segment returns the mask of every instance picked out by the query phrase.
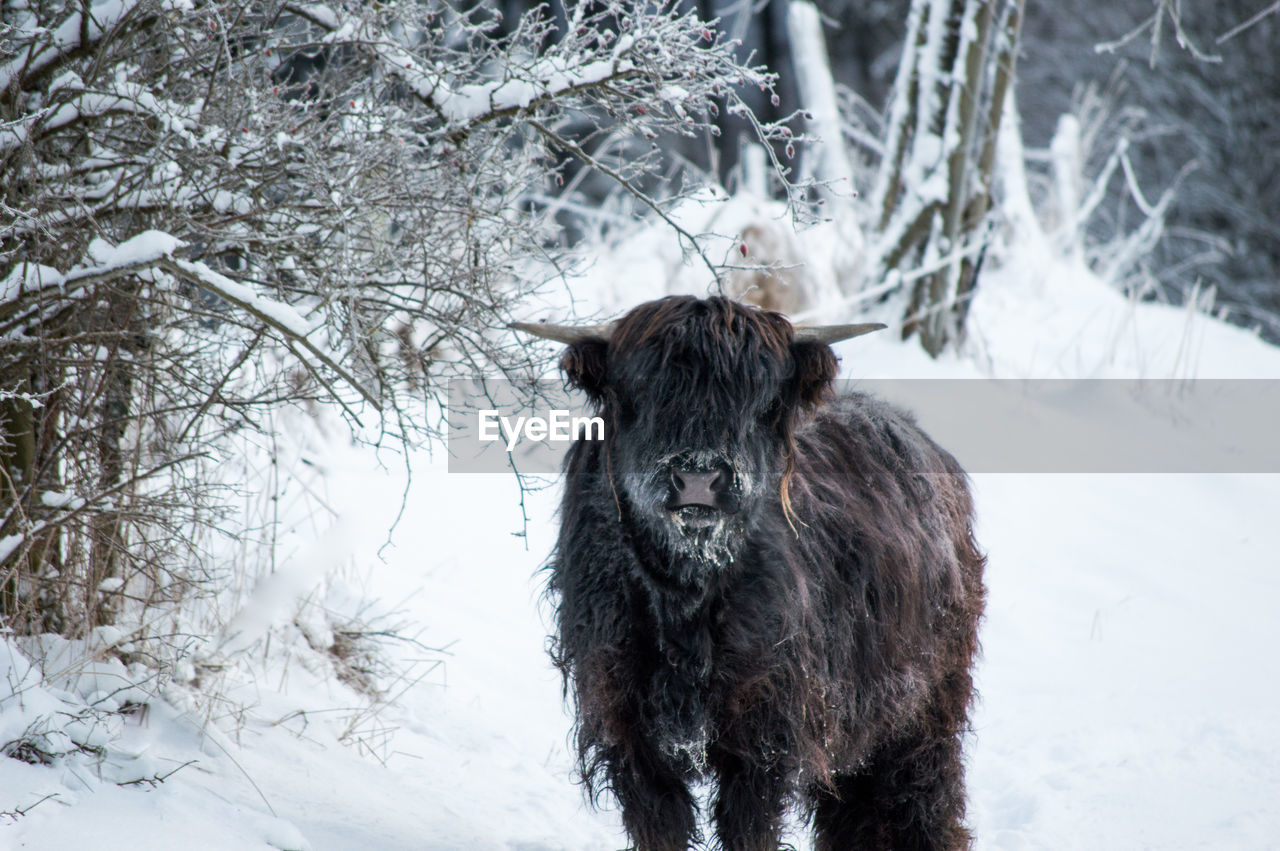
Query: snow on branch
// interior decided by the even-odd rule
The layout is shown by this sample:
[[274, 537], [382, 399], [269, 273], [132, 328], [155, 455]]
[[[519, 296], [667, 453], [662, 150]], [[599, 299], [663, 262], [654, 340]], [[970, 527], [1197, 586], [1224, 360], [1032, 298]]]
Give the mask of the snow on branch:
[[332, 9], [322, 4], [301, 5], [289, 4], [286, 9], [328, 31], [324, 41], [331, 43], [353, 43], [371, 48], [382, 63], [385, 71], [400, 79], [423, 101], [428, 104], [449, 124], [461, 125], [490, 120], [557, 99], [585, 88], [599, 86], [636, 71], [635, 65], [623, 56], [636, 44], [633, 37], [618, 38], [606, 57], [586, 60], [576, 55], [556, 55], [533, 60], [523, 67], [507, 66], [508, 78], [453, 86], [448, 80], [456, 71], [446, 72], [428, 63], [367, 20], [343, 23]]
[[[353, 47], [373, 54], [384, 72], [399, 80], [440, 118], [442, 131], [455, 136], [477, 125], [516, 115], [597, 107], [624, 121], [628, 112], [645, 116], [644, 125], [685, 134], [707, 128], [706, 115], [718, 109], [714, 101], [726, 96], [731, 112], [746, 108], [735, 90], [749, 85], [771, 93], [777, 77], [762, 67], [743, 64], [734, 56], [739, 44], [720, 35], [714, 21], [704, 21], [689, 11], [645, 9], [625, 2], [575, 5], [564, 32], [560, 32], [541, 6], [525, 14], [507, 37], [492, 36], [486, 22], [474, 22], [462, 13], [450, 24], [465, 33], [466, 53], [448, 48], [445, 26], [436, 19], [383, 21], [373, 19], [363, 8], [339, 11], [325, 4], [286, 4], [285, 9], [324, 31], [323, 43]], [[772, 141], [786, 141], [790, 134], [779, 125], [761, 125], [761, 132]], [[409, 34], [418, 34], [424, 40], [410, 44]]]
[[119, 245], [100, 258], [100, 262], [90, 267], [76, 267], [65, 274], [52, 267], [26, 262], [17, 264], [0, 284], [0, 304], [19, 301], [20, 297], [56, 287], [62, 297], [74, 297], [77, 290], [93, 284], [107, 281], [154, 266], [160, 260], [184, 244], [170, 235], [155, 231], [147, 231]]
[[75, 291], [90, 285], [153, 268], [158, 268], [188, 280], [257, 319], [270, 329], [296, 353], [298, 346], [325, 367], [337, 374], [377, 410], [382, 410], [379, 400], [339, 362], [337, 356], [327, 353], [308, 338], [315, 329], [290, 305], [261, 295], [248, 286], [234, 281], [201, 262], [181, 259], [174, 254], [187, 244], [167, 233], [150, 229], [116, 246], [99, 251], [98, 261], [94, 266], [76, 268], [64, 274], [50, 268], [20, 264], [0, 285], [0, 303], [13, 300], [36, 289], [57, 288], [63, 297], [74, 297]]
[[[904, 322], [904, 334], [919, 332], [926, 350], [936, 355], [944, 345], [961, 338], [968, 297], [975, 284], [989, 230], [986, 222], [991, 206], [996, 144], [1019, 41], [1024, 0], [912, 0], [907, 37], [888, 114], [888, 132], [873, 195], [879, 222], [873, 252], [875, 273], [868, 277], [876, 281], [896, 271], [901, 282], [913, 284]], [[926, 275], [914, 274], [921, 269], [934, 270]]]
[[1223, 62], [1220, 55], [1208, 53], [1199, 48], [1183, 26], [1181, 0], [1156, 0], [1154, 13], [1120, 38], [1107, 42], [1099, 43], [1094, 46], [1095, 53], [1115, 53], [1145, 32], [1150, 31], [1149, 67], [1153, 69], [1157, 66], [1158, 55], [1164, 29], [1164, 20], [1167, 16], [1173, 28], [1177, 44], [1201, 62], [1217, 64]]
[[172, 273], [190, 278], [201, 287], [250, 314], [277, 333], [296, 354], [295, 344], [301, 347], [323, 365], [338, 375], [355, 390], [376, 410], [382, 410], [381, 401], [332, 356], [324, 351], [308, 338], [312, 328], [290, 305], [261, 296], [245, 285], [237, 283], [200, 262], [188, 261], [166, 255], [156, 260], [156, 265]]
[[14, 51], [14, 57], [0, 67], [0, 91], [7, 89], [15, 77], [21, 79], [24, 87], [71, 54], [89, 50], [127, 16], [141, 5], [142, 0], [106, 0], [92, 5], [87, 11], [75, 11], [58, 26], [48, 31], [38, 26], [34, 19], [29, 19], [30, 27], [20, 25], [8, 35], [21, 46]]
[[33, 134], [53, 132], [73, 125], [79, 122], [120, 112], [130, 112], [159, 119], [167, 128], [185, 132], [184, 120], [174, 115], [172, 108], [166, 108], [152, 95], [140, 86], [122, 83], [111, 92], [85, 92], [64, 103], [53, 105], [0, 128], [0, 155], [31, 142]]

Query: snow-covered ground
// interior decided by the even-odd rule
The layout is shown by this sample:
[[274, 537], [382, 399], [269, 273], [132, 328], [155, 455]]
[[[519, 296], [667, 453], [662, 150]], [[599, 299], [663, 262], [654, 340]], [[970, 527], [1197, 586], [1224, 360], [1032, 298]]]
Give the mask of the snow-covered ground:
[[[243, 662], [225, 671], [217, 690], [226, 708], [203, 728], [188, 694], [176, 688], [114, 727], [79, 738], [108, 744], [101, 759], [78, 756], [45, 767], [0, 758], [0, 848], [43, 849], [491, 849], [535, 851], [624, 848], [615, 811], [590, 812], [570, 778], [567, 717], [544, 648], [547, 628], [538, 568], [554, 540], [556, 486], [525, 494], [526, 527], [513, 477], [447, 474], [441, 455], [415, 457], [404, 517], [383, 549], [406, 479], [396, 458], [334, 440], [311, 458], [324, 472], [312, 481], [331, 513], [299, 525], [275, 585], [265, 586], [241, 619]], [[969, 762], [970, 818], [982, 848], [1268, 848], [1280, 844], [1280, 671], [1274, 658], [1280, 635], [1274, 604], [1280, 588], [1280, 475], [975, 475], [980, 541], [989, 553], [989, 601]], [[847, 377], [1280, 377], [1280, 352], [1247, 333], [1191, 311], [1126, 301], [1087, 273], [1030, 246], [987, 275], [973, 307], [968, 351], [936, 362], [885, 333], [839, 347]], [[394, 702], [368, 713], [365, 699], [333, 676], [332, 623], [323, 610], [398, 629], [417, 643], [385, 639], [382, 653], [404, 676], [393, 684]], [[110, 666], [45, 683], [24, 668], [28, 657], [9, 645], [0, 669], [22, 694], [3, 703], [0, 734], [11, 740], [43, 714], [110, 689], [100, 681], [125, 673]], [[608, 310], [687, 286], [671, 282], [672, 256], [637, 243], [592, 269], [582, 310]]]

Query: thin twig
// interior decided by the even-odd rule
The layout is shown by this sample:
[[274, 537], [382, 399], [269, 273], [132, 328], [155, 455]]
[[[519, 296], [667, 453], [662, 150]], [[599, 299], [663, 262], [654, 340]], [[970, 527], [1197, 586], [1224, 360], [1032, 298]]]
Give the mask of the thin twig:
[[115, 785], [123, 787], [126, 786], [147, 784], [154, 788], [184, 768], [198, 763], [198, 759], [191, 759], [179, 765], [173, 769], [163, 774], [157, 773], [148, 777], [142, 777], [127, 781], [120, 781]]
[[714, 280], [718, 280], [719, 276], [717, 268], [703, 250], [696, 237], [672, 219], [656, 201], [636, 187], [620, 173], [594, 158], [580, 146], [548, 128], [539, 121], [531, 120], [528, 123], [554, 145], [580, 159], [583, 163], [613, 179], [630, 194], [654, 211], [662, 220], [682, 237], [698, 255], [711, 273]]
[[1233, 28], [1217, 38], [1216, 43], [1221, 44], [1233, 38], [1240, 33], [1249, 28], [1255, 25], [1267, 16], [1280, 12], [1280, 0], [1278, 0], [1270, 6], [1261, 10], [1250, 18]]
[[300, 345], [324, 365], [338, 375], [378, 411], [383, 410], [380, 401], [342, 366], [302, 334], [298, 332], [252, 303], [230, 292], [227, 284], [234, 283], [202, 263], [165, 256], [159, 259], [156, 265], [174, 274], [194, 280], [198, 285], [248, 313], [272, 329], [287, 341], [293, 341]]
[[25, 807], [16, 807], [12, 810], [0, 811], [0, 817], [6, 817], [10, 818], [15, 822], [20, 818], [24, 816], [36, 807], [48, 800], [57, 798], [59, 793], [50, 793], [45, 795], [33, 803]]

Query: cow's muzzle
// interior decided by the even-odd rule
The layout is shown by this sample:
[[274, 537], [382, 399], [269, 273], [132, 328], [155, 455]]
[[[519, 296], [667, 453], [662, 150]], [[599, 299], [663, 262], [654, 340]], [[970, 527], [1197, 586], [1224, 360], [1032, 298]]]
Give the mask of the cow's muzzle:
[[674, 510], [689, 507], [701, 507], [720, 510], [724, 508], [723, 498], [729, 489], [732, 482], [732, 473], [727, 465], [721, 464], [709, 469], [695, 469], [679, 466], [673, 466], [670, 473], [671, 493], [667, 508]]

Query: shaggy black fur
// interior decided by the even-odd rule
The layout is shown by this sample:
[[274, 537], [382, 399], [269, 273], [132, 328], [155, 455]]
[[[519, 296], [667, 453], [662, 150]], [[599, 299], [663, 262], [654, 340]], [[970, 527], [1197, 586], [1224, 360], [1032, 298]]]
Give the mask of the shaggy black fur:
[[[590, 338], [571, 345], [561, 364], [571, 382], [588, 393], [606, 420], [606, 441], [578, 442], [567, 459], [561, 531], [550, 569], [558, 625], [552, 652], [575, 706], [580, 767], [594, 801], [605, 788], [617, 796], [628, 832], [639, 851], [683, 851], [699, 840], [693, 782], [714, 780], [713, 814], [719, 847], [733, 851], [774, 851], [786, 808], [800, 804], [811, 815], [817, 850], [966, 848], [961, 740], [972, 695], [971, 671], [984, 595], [981, 556], [972, 537], [972, 505], [965, 474], [908, 416], [863, 394], [829, 399], [837, 361], [827, 345], [796, 341], [785, 317], [718, 298], [673, 297], [639, 306], [621, 320], [609, 340]], [[723, 471], [717, 507], [672, 507], [672, 470]]]

